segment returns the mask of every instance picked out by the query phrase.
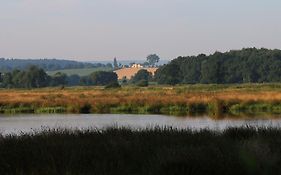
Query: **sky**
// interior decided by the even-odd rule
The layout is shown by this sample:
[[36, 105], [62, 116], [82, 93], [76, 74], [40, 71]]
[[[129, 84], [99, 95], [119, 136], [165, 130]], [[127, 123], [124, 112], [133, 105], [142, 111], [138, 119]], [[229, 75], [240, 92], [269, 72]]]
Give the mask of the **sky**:
[[0, 57], [11, 58], [58, 58], [93, 61], [102, 60], [110, 60], [116, 57], [121, 60], [145, 59], [148, 54], [156, 53], [163, 59], [171, 59], [181, 56], [196, 55], [202, 53], [209, 54], [217, 51], [221, 52], [249, 47], [263, 47], [273, 49], [281, 49], [281, 0], [275, 0], [0, 0]]

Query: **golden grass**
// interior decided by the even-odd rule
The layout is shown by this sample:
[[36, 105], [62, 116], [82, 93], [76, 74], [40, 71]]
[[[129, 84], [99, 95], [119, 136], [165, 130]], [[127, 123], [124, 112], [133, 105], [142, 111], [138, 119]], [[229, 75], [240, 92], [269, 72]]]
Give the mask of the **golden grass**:
[[113, 106], [133, 104], [142, 106], [145, 105], [159, 105], [157, 104], [165, 105], [199, 103], [209, 103], [218, 100], [227, 102], [231, 101], [240, 102], [261, 101], [266, 102], [281, 102], [281, 92], [279, 89], [271, 90], [250, 90], [241, 88], [235, 89], [228, 88], [211, 91], [205, 89], [201, 90], [186, 90], [185, 87], [162, 87], [158, 86], [157, 87], [141, 88], [127, 87], [120, 89], [106, 90], [101, 87], [73, 88], [67, 88], [63, 90], [59, 90], [58, 88], [48, 88], [32, 90], [0, 90], [0, 106], [15, 105], [27, 105], [47, 107], [52, 106], [80, 106], [86, 104], [90, 104], [94, 106], [101, 105], [108, 105]]

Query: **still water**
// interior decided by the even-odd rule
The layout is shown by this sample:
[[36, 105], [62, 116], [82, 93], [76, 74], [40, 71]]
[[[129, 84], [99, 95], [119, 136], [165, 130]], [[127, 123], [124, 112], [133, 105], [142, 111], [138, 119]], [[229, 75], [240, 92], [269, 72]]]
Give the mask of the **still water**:
[[31, 114], [33, 115], [0, 116], [0, 133], [4, 135], [14, 134], [31, 133], [35, 131], [40, 131], [46, 129], [56, 129], [60, 128], [67, 129], [87, 129], [91, 128], [104, 129], [108, 127], [128, 127], [134, 129], [139, 129], [152, 128], [156, 126], [163, 127], [165, 126], [170, 127], [181, 129], [189, 128], [195, 130], [206, 129], [219, 130], [223, 130], [230, 127], [250, 126], [271, 127], [281, 127], [281, 119], [267, 120], [213, 120], [207, 117], [178, 117], [159, 115], [134, 115], [108, 114], [104, 115], [96, 114], [79, 115], [75, 114], [60, 115], [54, 114], [56, 115], [37, 115]]

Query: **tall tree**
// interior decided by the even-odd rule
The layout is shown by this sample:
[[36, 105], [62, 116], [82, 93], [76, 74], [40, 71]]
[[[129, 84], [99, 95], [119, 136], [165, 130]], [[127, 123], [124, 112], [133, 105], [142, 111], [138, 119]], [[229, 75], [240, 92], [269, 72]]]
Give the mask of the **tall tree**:
[[25, 77], [26, 75], [27, 87], [28, 88], [36, 88], [45, 87], [49, 85], [50, 78], [43, 69], [39, 68], [36, 66], [31, 66], [26, 72]]
[[2, 83], [3, 81], [2, 85], [3, 87], [10, 88], [14, 87], [12, 80], [12, 75], [9, 71], [8, 73], [5, 73], [3, 77], [3, 79]]
[[114, 64], [113, 62], [114, 70], [115, 70], [119, 68], [118, 63], [116, 58], [114, 58]]
[[151, 54], [147, 56], [147, 62], [150, 64], [148, 65], [155, 66], [155, 64], [159, 62], [160, 58], [158, 55], [154, 54]]

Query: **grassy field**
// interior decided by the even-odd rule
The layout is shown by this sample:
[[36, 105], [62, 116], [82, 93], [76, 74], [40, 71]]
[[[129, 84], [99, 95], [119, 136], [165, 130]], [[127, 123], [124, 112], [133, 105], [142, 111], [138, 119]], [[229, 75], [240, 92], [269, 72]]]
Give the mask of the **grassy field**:
[[85, 175], [89, 174], [102, 175], [122, 175], [126, 174], [143, 175], [177, 175], [188, 174], [192, 175], [221, 174], [233, 175], [242, 174], [281, 174], [281, 129], [234, 128], [228, 129], [221, 133], [213, 131], [204, 130], [196, 132], [188, 130], [183, 130], [163, 129], [157, 128], [153, 130], [133, 131], [126, 129], [109, 129], [101, 131], [94, 130], [82, 131], [48, 131], [33, 135], [1, 137], [0, 142], [0, 175], [6, 175], [10, 174], [17, 175], [30, 175], [34, 174], [47, 175]]
[[91, 68], [75, 69], [68, 69], [53, 71], [48, 71], [47, 74], [51, 76], [52, 76], [56, 73], [59, 72], [64, 73], [68, 75], [71, 75], [76, 74], [80, 76], [85, 76], [89, 75], [94, 72], [99, 71], [111, 71], [114, 69], [108, 68], [104, 68], [98, 67], [100, 68]]
[[104, 89], [104, 87], [77, 87], [61, 89], [59, 88], [50, 88], [26, 90], [24, 89], [10, 90], [4, 89], [0, 90], [0, 112], [5, 113], [123, 113], [146, 114], [192, 115], [206, 113], [216, 118], [228, 116], [233, 117], [243, 116], [248, 117], [269, 114], [274, 116], [281, 114], [281, 84], [246, 84], [244, 85], [203, 85], [167, 86], [152, 86], [143, 88], [128, 86], [116, 89]]

